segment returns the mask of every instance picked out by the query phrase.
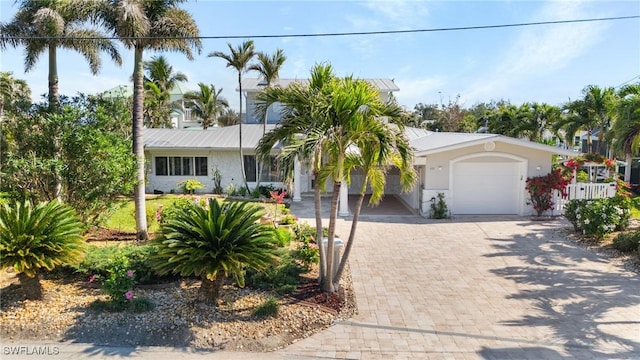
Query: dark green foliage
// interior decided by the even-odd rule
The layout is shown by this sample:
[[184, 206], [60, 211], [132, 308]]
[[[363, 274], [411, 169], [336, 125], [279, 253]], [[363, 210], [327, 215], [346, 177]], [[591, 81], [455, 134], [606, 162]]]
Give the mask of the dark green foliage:
[[436, 198], [432, 200], [430, 207], [430, 217], [434, 219], [445, 219], [450, 217], [450, 213], [444, 198], [444, 193], [438, 193]]
[[263, 213], [262, 207], [243, 202], [226, 202], [221, 205], [214, 199], [209, 199], [207, 208], [196, 205], [177, 211], [174, 217], [161, 224], [161, 235], [153, 241], [158, 247], [158, 253], [154, 257], [154, 268], [161, 274], [178, 274], [182, 276], [197, 276], [213, 281], [219, 276], [233, 276], [240, 287], [245, 285], [245, 268], [265, 269], [277, 259], [275, 252], [275, 236], [273, 228], [258, 222]]
[[291, 254], [291, 250], [282, 248], [278, 250], [279, 258], [278, 263], [260, 271], [249, 269], [247, 271], [247, 282], [249, 286], [265, 290], [274, 290], [283, 294], [288, 294], [294, 292], [300, 280], [299, 276], [305, 271]]
[[270, 198], [270, 192], [275, 190], [275, 188], [273, 185], [269, 184], [267, 185], [260, 185], [258, 188], [260, 195], [266, 198]]
[[640, 249], [640, 231], [634, 231], [632, 232], [627, 232], [618, 234], [614, 239], [612, 244], [614, 248], [622, 252], [630, 253], [636, 251]]
[[617, 195], [611, 198], [586, 200], [571, 200], [565, 207], [565, 216], [572, 224], [576, 231], [581, 231], [583, 234], [601, 239], [606, 235], [614, 231], [621, 231], [626, 229], [629, 225], [631, 201], [628, 197]]
[[175, 218], [177, 214], [187, 212], [192, 210], [194, 203], [190, 200], [186, 198], [178, 198], [172, 202], [172, 204], [162, 209], [160, 214], [161, 218], [160, 222], [165, 223], [170, 220]]
[[265, 317], [272, 316], [276, 316], [278, 312], [279, 308], [279, 304], [277, 298], [273, 297], [270, 297], [254, 309], [253, 315], [260, 318]]
[[59, 265], [77, 262], [82, 258], [85, 243], [82, 236], [83, 226], [72, 209], [65, 205], [57, 202], [47, 202], [33, 206], [28, 202], [6, 204], [0, 207], [0, 268], [12, 267], [17, 274], [23, 273], [29, 277], [33, 277], [42, 269], [50, 271]]
[[144, 245], [131, 245], [121, 246], [113, 245], [101, 247], [90, 245], [87, 249], [84, 259], [78, 264], [76, 264], [71, 267], [74, 271], [83, 275], [88, 278], [92, 275], [96, 275], [105, 278], [109, 275], [109, 269], [113, 267], [114, 259], [122, 257], [127, 259], [129, 268], [135, 273], [137, 283], [144, 284], [155, 283], [164, 279], [151, 270], [150, 258], [157, 252], [157, 247], [148, 243]]

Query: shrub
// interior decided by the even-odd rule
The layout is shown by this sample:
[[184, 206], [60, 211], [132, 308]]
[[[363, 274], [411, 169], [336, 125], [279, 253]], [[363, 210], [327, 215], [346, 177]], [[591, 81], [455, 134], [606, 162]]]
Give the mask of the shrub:
[[285, 228], [277, 228], [276, 230], [275, 228], [276, 241], [279, 247], [285, 247], [289, 245], [291, 241], [292, 235], [291, 231]]
[[251, 197], [254, 198], [260, 198], [261, 194], [260, 189], [257, 187], [251, 191]]
[[450, 213], [447, 206], [446, 202], [444, 198], [444, 193], [438, 193], [436, 198], [432, 199], [432, 202], [430, 206], [430, 217], [434, 219], [445, 219], [450, 217]]
[[215, 167], [212, 172], [212, 179], [214, 184], [213, 191], [214, 194], [221, 194], [223, 193], [223, 189], [221, 185], [222, 180], [222, 176], [220, 170], [216, 167]]
[[53, 201], [32, 206], [29, 202], [6, 204], [0, 207], [0, 268], [12, 267], [18, 276], [23, 289], [28, 299], [36, 300], [42, 298], [42, 289], [37, 275], [42, 269], [50, 271], [60, 265], [78, 262], [82, 258], [85, 243], [82, 235], [83, 227], [75, 213], [69, 206]]
[[279, 223], [285, 225], [292, 225], [296, 224], [297, 220], [297, 219], [294, 215], [288, 214], [290, 215], [285, 215], [280, 219]]
[[640, 231], [630, 232], [622, 233], [618, 234], [614, 239], [612, 244], [614, 248], [620, 251], [629, 253], [638, 250], [640, 247]]
[[184, 193], [189, 194], [194, 194], [196, 191], [204, 188], [204, 185], [198, 180], [194, 178], [195, 179], [189, 179], [182, 181], [177, 184], [177, 186], [181, 188]]
[[626, 229], [629, 224], [630, 211], [629, 198], [618, 196], [606, 199], [580, 200], [571, 200], [567, 206], [565, 212], [565, 216], [573, 225], [577, 231], [581, 231], [586, 235], [593, 236], [598, 239], [602, 239], [605, 235], [615, 231], [620, 231]]
[[257, 317], [262, 317], [273, 316], [277, 315], [279, 309], [279, 305], [278, 301], [275, 297], [271, 296], [266, 300], [254, 309], [253, 315]]
[[235, 184], [231, 183], [225, 188], [224, 193], [229, 196], [233, 196], [237, 195], [237, 188]]
[[84, 259], [80, 263], [70, 266], [74, 271], [86, 276], [95, 275], [104, 278], [109, 277], [109, 271], [114, 267], [113, 260], [123, 257], [128, 261], [129, 267], [136, 275], [137, 282], [142, 284], [151, 283], [158, 278], [157, 274], [151, 268], [150, 258], [157, 252], [157, 247], [149, 243], [144, 245], [130, 245], [122, 246], [112, 245], [101, 247], [93, 245], [88, 246]]
[[[134, 297], [133, 288], [134, 282], [134, 272], [129, 267], [129, 263], [127, 258], [121, 255], [111, 259], [111, 265], [108, 271], [108, 275], [105, 279], [101, 281], [102, 285], [102, 289], [108, 296], [115, 309], [124, 309], [128, 301]], [[99, 277], [92, 277], [91, 281], [99, 280]]]
[[567, 184], [568, 184], [571, 178], [564, 176], [562, 169], [556, 168], [546, 175], [529, 178], [526, 181], [526, 187], [525, 187], [529, 194], [531, 203], [537, 216], [542, 216], [547, 211], [553, 208], [553, 191], [559, 191], [563, 194], [565, 193]]
[[245, 286], [245, 268], [264, 269], [276, 260], [274, 228], [258, 222], [263, 213], [263, 208], [244, 202], [226, 202], [221, 205], [214, 199], [209, 199], [207, 209], [194, 204], [189, 208], [177, 212], [174, 218], [162, 224], [160, 230], [161, 234], [154, 242], [159, 248], [153, 259], [154, 268], [161, 274], [178, 274], [182, 276], [199, 276], [202, 280], [198, 298], [202, 301], [216, 301], [225, 276], [233, 276], [240, 287]]
[[279, 261], [266, 268], [259, 271], [254, 269], [247, 269], [247, 282], [249, 286], [265, 290], [275, 290], [284, 293], [292, 293], [296, 288], [300, 280], [300, 275], [304, 270], [291, 255], [291, 250], [281, 248], [278, 252], [279, 257]]

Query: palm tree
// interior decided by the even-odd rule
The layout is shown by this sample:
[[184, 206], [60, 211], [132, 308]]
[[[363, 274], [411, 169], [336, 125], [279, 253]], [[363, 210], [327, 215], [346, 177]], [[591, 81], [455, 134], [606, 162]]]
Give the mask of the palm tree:
[[201, 50], [201, 42], [198, 37], [199, 30], [194, 20], [188, 12], [177, 7], [185, 0], [102, 0], [103, 6], [100, 13], [105, 26], [116, 34], [126, 47], [134, 50], [133, 88], [133, 152], [137, 159], [137, 185], [135, 189], [135, 211], [137, 234], [138, 239], [144, 241], [148, 239], [146, 216], [145, 193], [145, 160], [142, 128], [143, 130], [144, 113], [143, 109], [144, 99], [143, 55], [145, 50], [149, 49], [157, 51], [174, 51], [182, 53], [189, 59], [193, 59], [192, 49]]
[[144, 79], [145, 83], [152, 82], [157, 85], [162, 92], [168, 93], [181, 82], [187, 82], [188, 78], [183, 72], [174, 72], [173, 67], [169, 64], [164, 56], [154, 56], [151, 61], [144, 62], [144, 69], [146, 73]]
[[614, 149], [624, 152], [626, 164], [625, 168], [624, 181], [629, 183], [631, 175], [632, 154], [637, 153], [640, 146], [640, 83], [625, 86], [618, 91], [620, 101], [617, 109], [618, 113], [616, 121], [613, 127], [613, 131], [615, 138], [613, 145]]
[[150, 128], [172, 127], [170, 116], [171, 109], [169, 104], [170, 96], [169, 92], [163, 92], [157, 84], [153, 82], [145, 82], [144, 107], [144, 125]]
[[42, 298], [42, 289], [38, 276], [41, 269], [52, 271], [57, 265], [72, 263], [80, 259], [83, 253], [84, 240], [82, 236], [82, 225], [72, 209], [66, 205], [54, 201], [39, 204], [34, 207], [28, 202], [5, 204], [0, 208], [0, 263], [2, 268], [12, 267], [17, 274], [27, 299], [38, 300]]
[[571, 144], [574, 142], [574, 137], [577, 132], [581, 130], [585, 131], [587, 134], [587, 151], [592, 151], [592, 135], [596, 128], [596, 127], [592, 120], [588, 115], [583, 100], [574, 100], [565, 104], [562, 109], [562, 113], [560, 118], [553, 127], [555, 132], [562, 130], [564, 131], [566, 143]]
[[[258, 72], [265, 84], [265, 87], [270, 87], [275, 80], [278, 79], [280, 69], [286, 60], [283, 49], [277, 49], [275, 53], [270, 56], [266, 53], [260, 52], [257, 55], [258, 63], [249, 66], [248, 70], [254, 70]], [[263, 132], [264, 135], [266, 132], [267, 117], [265, 112]]]
[[[403, 130], [399, 121], [402, 110], [394, 103], [385, 103], [379, 98], [378, 91], [365, 81], [347, 77], [339, 80], [333, 77], [330, 66], [317, 66], [312, 72], [312, 87], [316, 76], [321, 80], [315, 88], [304, 89], [294, 84], [285, 89], [265, 89], [264, 94], [259, 96], [263, 103], [259, 108], [261, 114], [269, 104], [278, 101], [284, 106], [283, 120], [280, 126], [265, 135], [258, 148], [258, 153], [263, 157], [271, 153], [272, 146], [279, 142], [281, 149], [278, 159], [285, 174], [289, 174], [295, 157], [305, 158], [314, 170], [317, 195], [321, 186], [329, 179], [333, 181], [333, 186], [326, 253], [322, 256], [327, 259], [320, 269], [326, 274], [323, 280], [323, 290], [330, 292], [334, 291], [340, 279], [326, 269], [333, 269], [333, 263], [341, 260], [333, 258], [333, 252], [337, 214], [337, 206], [341, 184], [349, 181], [350, 159], [353, 155], [352, 149], [356, 149], [367, 175], [365, 182], [374, 179], [378, 190], [384, 189], [384, 181], [380, 181], [381, 173], [376, 172], [375, 166], [388, 165], [392, 149], [403, 149], [398, 151], [406, 161], [400, 168], [403, 173], [407, 169], [412, 175], [403, 174], [407, 184], [412, 183], [415, 176], [407, 141], [398, 135]], [[316, 194], [316, 227], [321, 221], [319, 217], [319, 198]], [[355, 234], [356, 220], [352, 227], [351, 241]], [[394, 125], [399, 132], [391, 131]], [[342, 269], [347, 259], [343, 257]]]
[[584, 104], [587, 114], [598, 131], [598, 150], [594, 149], [593, 153], [602, 148], [602, 144], [606, 133], [610, 129], [614, 122], [616, 97], [615, 91], [611, 86], [603, 89], [594, 85], [589, 85], [583, 90], [584, 98]]
[[525, 103], [518, 108], [518, 115], [516, 125], [514, 132], [519, 135], [527, 136], [530, 141], [537, 142], [541, 142], [545, 131], [548, 128], [560, 117], [560, 108], [543, 103], [533, 102], [535, 103]]
[[218, 125], [222, 127], [227, 126], [231, 126], [236, 125], [240, 123], [240, 115], [234, 110], [230, 108], [225, 108], [222, 112], [220, 116], [218, 118]]
[[[183, 72], [175, 72], [164, 56], [154, 56], [152, 60], [144, 63], [145, 77], [144, 75], [145, 89], [145, 114], [147, 114], [145, 123], [149, 126], [149, 124], [154, 124], [150, 127], [172, 127], [170, 116], [171, 108], [171, 90], [177, 87], [179, 82], [188, 82], [188, 78]], [[183, 108], [182, 104], [175, 105]], [[148, 115], [152, 115], [150, 119]]]
[[[94, 29], [82, 28], [85, 23], [92, 20], [92, 15], [96, 10], [96, 3], [82, 0], [54, 1], [22, 0], [19, 9], [12, 20], [1, 27], [0, 48], [7, 46], [17, 47], [21, 45], [25, 45], [25, 72], [32, 70], [41, 54], [47, 51], [49, 64], [48, 86], [49, 90], [48, 99], [52, 109], [57, 108], [58, 98], [57, 48], [63, 48], [76, 51], [82, 54], [89, 63], [91, 71], [94, 75], [98, 73], [101, 67], [100, 52], [107, 52], [113, 61], [121, 66], [122, 60], [117, 48], [111, 40], [106, 38], [103, 33]], [[80, 38], [91, 38], [84, 41]]]
[[[238, 75], [239, 97], [239, 113], [242, 117], [242, 74], [249, 70], [249, 63], [255, 55], [253, 40], [247, 40], [235, 48], [229, 43], [227, 43], [230, 53], [228, 54], [218, 51], [208, 54], [209, 57], [218, 57], [223, 59], [227, 62], [226, 66], [233, 68], [237, 71]], [[244, 185], [248, 192], [250, 192], [247, 184], [246, 175], [244, 164], [244, 157], [242, 143], [242, 119], [239, 120], [239, 145], [240, 161], [243, 180]]]
[[189, 92], [184, 95], [185, 102], [185, 106], [191, 109], [192, 114], [198, 117], [202, 120], [202, 126], [204, 130], [212, 126], [217, 125], [218, 116], [222, 114], [229, 105], [227, 100], [221, 96], [222, 89], [217, 90], [213, 84], [207, 85], [201, 82], [198, 84], [200, 91], [196, 92]]
[[233, 276], [239, 286], [244, 287], [244, 272], [246, 268], [263, 269], [276, 260], [275, 233], [273, 227], [258, 222], [264, 212], [262, 208], [246, 202], [225, 202], [222, 206], [213, 198], [209, 200], [207, 208], [194, 204], [187, 208], [178, 210], [176, 215], [161, 226], [161, 235], [156, 242], [158, 247], [155, 265], [156, 270], [161, 274], [173, 273], [183, 276], [198, 276], [203, 280], [198, 295], [200, 301], [216, 301], [225, 277]]
[[278, 155], [279, 168], [285, 182], [291, 182], [293, 178], [294, 168], [296, 161], [300, 161], [306, 164], [307, 168], [311, 169], [315, 185], [314, 190], [314, 203], [316, 230], [316, 240], [320, 254], [320, 263], [319, 280], [321, 284], [325, 284], [326, 270], [326, 256], [323, 245], [323, 229], [321, 207], [321, 191], [326, 183], [320, 180], [320, 172], [325, 150], [326, 130], [329, 125], [327, 103], [330, 92], [330, 86], [336, 79], [330, 64], [317, 64], [311, 71], [311, 77], [308, 87], [298, 82], [290, 84], [287, 88], [273, 87], [268, 88], [257, 95], [256, 113], [260, 116], [266, 116], [267, 109], [274, 103], [282, 103], [282, 121], [278, 126], [266, 134], [260, 141], [256, 150], [261, 161], [266, 161], [270, 159], [273, 147], [278, 144], [281, 150]]

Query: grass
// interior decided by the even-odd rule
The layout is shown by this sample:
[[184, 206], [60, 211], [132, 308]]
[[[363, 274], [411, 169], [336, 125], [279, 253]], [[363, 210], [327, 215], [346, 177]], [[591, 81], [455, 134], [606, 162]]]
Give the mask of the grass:
[[640, 219], [640, 196], [634, 196], [631, 200], [632, 203], [631, 208], [631, 218]]
[[[128, 199], [120, 202], [111, 213], [105, 219], [100, 225], [106, 228], [126, 232], [136, 232], [134, 200]], [[149, 232], [157, 232], [159, 229], [159, 225], [155, 218], [155, 212], [161, 204], [165, 209], [173, 204], [174, 201], [181, 198], [194, 199], [198, 197], [205, 199], [205, 195], [188, 195], [164, 194], [158, 196], [148, 197], [146, 201], [148, 228]], [[272, 216], [276, 208], [274, 203], [262, 203], [256, 202], [256, 204], [260, 204], [264, 207], [266, 212]], [[281, 214], [285, 205], [278, 204], [278, 210]], [[282, 217], [284, 215], [279, 215], [278, 218]]]
[[253, 314], [255, 316], [261, 318], [272, 316], [276, 316], [278, 312], [279, 308], [279, 304], [277, 298], [270, 296], [269, 298], [255, 308]]

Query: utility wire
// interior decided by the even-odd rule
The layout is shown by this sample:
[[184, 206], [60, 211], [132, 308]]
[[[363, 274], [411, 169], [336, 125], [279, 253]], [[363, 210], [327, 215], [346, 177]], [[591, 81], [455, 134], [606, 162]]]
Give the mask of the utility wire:
[[[503, 28], [560, 24], [581, 23], [590, 22], [623, 20], [640, 18], [640, 15], [633, 15], [629, 16], [595, 18], [549, 21], [507, 24], [455, 27], [403, 30], [353, 32], [318, 33], [316, 34], [282, 34], [260, 35], [233, 35], [211, 36], [197, 36], [193, 37], [183, 36], [166, 36], [160, 37], [166, 39], [199, 39], [203, 40], [207, 39], [270, 38], [293, 38], [316, 37], [328, 37], [349, 36], [372, 35], [398, 34], [453, 31], [474, 30]], [[65, 37], [66, 40], [87, 40], [110, 39], [116, 40], [157, 39], [158, 37], [149, 36], [141, 37], [119, 37], [113, 36], [111, 37]], [[37, 39], [42, 40], [61, 39], [64, 37], [34, 36], [8, 36], [3, 39], [24, 40]]]
[[640, 75], [637, 75], [632, 78], [614, 87], [616, 88], [620, 88], [625, 85], [635, 80], [636, 79], [640, 79]]

